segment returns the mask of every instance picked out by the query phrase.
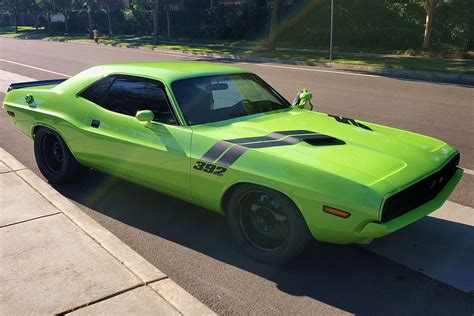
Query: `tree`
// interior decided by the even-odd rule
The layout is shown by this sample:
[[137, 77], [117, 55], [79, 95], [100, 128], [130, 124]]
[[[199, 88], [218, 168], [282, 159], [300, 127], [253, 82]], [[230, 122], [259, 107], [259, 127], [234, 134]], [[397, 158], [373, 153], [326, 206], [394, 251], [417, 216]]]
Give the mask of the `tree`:
[[87, 12], [88, 20], [88, 26], [87, 28], [90, 35], [93, 28], [93, 23], [92, 14], [97, 7], [97, 0], [74, 0], [73, 4], [77, 5], [77, 7], [79, 7], [81, 11], [85, 10]]
[[[159, 16], [160, 0], [132, 0], [132, 7], [134, 12], [139, 12], [143, 15], [147, 15], [151, 12], [152, 22], [153, 26], [152, 27], [153, 36], [152, 43], [156, 45], [159, 43], [159, 36], [158, 32], [159, 26], [158, 21], [159, 23]], [[143, 25], [140, 26], [143, 27]]]
[[176, 0], [162, 0], [163, 5], [166, 13], [167, 27], [167, 37], [170, 37], [171, 31], [170, 27], [171, 23], [171, 16], [170, 12]]
[[[209, 9], [212, 5], [217, 6], [218, 1], [216, 0], [180, 0], [180, 6], [185, 10], [202, 9], [200, 10]], [[262, 0], [265, 1], [267, 0]]]
[[8, 8], [8, 13], [9, 11], [10, 15], [13, 15], [15, 27], [15, 32], [18, 32], [18, 5], [16, 1], [14, 0], [5, 0], [2, 4], [3, 7]]
[[35, 0], [36, 4], [39, 8], [39, 9], [45, 13], [46, 13], [47, 19], [47, 25], [48, 33], [50, 34], [52, 33], [51, 14], [55, 7], [55, 4], [53, 0]]
[[277, 30], [278, 16], [279, 12], [282, 2], [282, 0], [275, 0], [274, 3], [271, 15], [270, 29], [269, 31], [268, 50], [271, 51], [275, 51], [276, 45]]
[[65, 32], [66, 34], [69, 33], [69, 14], [73, 4], [73, 0], [54, 0], [54, 7], [58, 10], [60, 10], [63, 14], [65, 19], [64, 24], [65, 22]]
[[40, 10], [38, 6], [37, 5], [35, 0], [31, 0], [30, 3], [32, 9], [31, 10], [33, 13], [34, 11], [34, 16], [35, 30], [38, 31], [39, 29], [39, 24]]
[[109, 35], [113, 37], [112, 22], [111, 24], [112, 13], [116, 10], [126, 7], [126, 1], [124, 0], [98, 0], [99, 7], [106, 11], [108, 19], [108, 27]]
[[33, 3], [31, 0], [0, 0], [0, 8], [5, 8], [1, 11], [5, 10], [11, 16], [9, 17], [13, 17], [15, 29], [15, 32], [18, 32], [18, 13], [24, 11], [28, 11], [32, 9]]
[[153, 44], [156, 45], [159, 43], [158, 26], [158, 18], [159, 4], [159, 0], [154, 0], [154, 6], [152, 14], [153, 14]]
[[424, 50], [428, 50], [430, 46], [431, 35], [433, 20], [433, 16], [438, 0], [425, 0], [426, 18], [424, 36], [423, 44], [422, 49]]

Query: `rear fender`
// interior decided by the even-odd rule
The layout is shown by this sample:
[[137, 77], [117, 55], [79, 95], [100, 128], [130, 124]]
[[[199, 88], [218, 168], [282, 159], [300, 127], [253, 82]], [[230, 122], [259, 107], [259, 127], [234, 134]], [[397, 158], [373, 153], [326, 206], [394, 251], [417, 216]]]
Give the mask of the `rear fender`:
[[76, 160], [80, 161], [75, 153], [75, 150], [73, 150], [74, 146], [71, 146], [69, 141], [67, 137], [58, 129], [52, 125], [49, 124], [44, 122], [35, 122], [32, 126], [30, 135], [33, 140], [35, 139], [35, 135], [36, 131], [40, 128], [46, 128], [51, 130], [58, 134], [64, 142], [68, 148], [69, 150]]

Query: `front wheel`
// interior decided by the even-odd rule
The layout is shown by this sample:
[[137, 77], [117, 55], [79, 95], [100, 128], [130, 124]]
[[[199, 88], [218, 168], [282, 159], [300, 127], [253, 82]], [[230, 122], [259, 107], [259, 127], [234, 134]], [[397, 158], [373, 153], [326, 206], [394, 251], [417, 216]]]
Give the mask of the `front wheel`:
[[88, 171], [86, 168], [79, 164], [70, 151], [66, 144], [57, 133], [49, 129], [40, 127], [36, 132], [34, 139], [34, 149], [36, 161], [39, 168], [44, 177], [51, 183], [58, 184], [70, 182], [77, 179]]
[[291, 200], [284, 195], [274, 190], [256, 185], [240, 185], [233, 193], [229, 201], [227, 213], [228, 224], [234, 238], [247, 255], [258, 261], [273, 264], [284, 264], [301, 253], [307, 245], [311, 238], [308, 228], [300, 212]]

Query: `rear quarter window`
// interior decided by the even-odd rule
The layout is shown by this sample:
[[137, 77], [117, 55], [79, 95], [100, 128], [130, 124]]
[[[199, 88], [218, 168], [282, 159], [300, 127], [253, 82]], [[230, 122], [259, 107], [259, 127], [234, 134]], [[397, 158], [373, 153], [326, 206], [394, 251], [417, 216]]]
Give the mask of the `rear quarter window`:
[[103, 99], [110, 86], [114, 80], [114, 77], [106, 77], [94, 83], [85, 90], [79, 94], [81, 97], [86, 99], [96, 104], [101, 105]]

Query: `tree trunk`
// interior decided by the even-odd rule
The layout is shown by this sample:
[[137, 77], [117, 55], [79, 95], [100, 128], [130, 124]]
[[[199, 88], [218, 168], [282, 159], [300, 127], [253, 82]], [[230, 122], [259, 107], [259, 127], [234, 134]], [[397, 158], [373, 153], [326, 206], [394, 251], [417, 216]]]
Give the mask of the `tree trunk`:
[[427, 12], [426, 16], [426, 20], [425, 27], [423, 44], [422, 49], [424, 50], [428, 50], [430, 46], [431, 35], [433, 19], [434, 10], [435, 10], [437, 4], [437, 0], [426, 0], [426, 12]]
[[65, 26], [65, 34], [68, 34], [69, 33], [68, 18], [67, 11], [64, 7], [63, 12], [63, 14], [65, 18], [65, 22], [64, 20]]
[[277, 29], [276, 31], [278, 20], [278, 15], [282, 0], [275, 0], [274, 5], [271, 16], [270, 29], [269, 33], [268, 48], [269, 51], [275, 51], [276, 45], [276, 37]]
[[35, 29], [37, 32], [39, 28], [38, 24], [39, 24], [38, 18], [39, 20], [39, 14], [37, 10], [35, 10]]
[[[15, 6], [12, 6], [13, 15], [15, 27], [15, 33], [19, 32], [18, 31], [18, 19], [17, 12]], [[11, 18], [10, 16], [10, 21], [9, 21], [11, 24]]]
[[48, 34], [52, 34], [52, 28], [51, 17], [51, 13], [49, 9], [48, 9], [47, 13], [47, 17], [48, 21], [47, 20], [48, 30]]
[[111, 8], [107, 8], [106, 10], [108, 19], [108, 24], [109, 36], [111, 36], [112, 38], [113, 34], [111, 19], [111, 13], [112, 13], [110, 9]]
[[88, 20], [88, 25], [89, 37], [92, 33], [92, 14], [90, 6], [88, 4], [87, 8]]
[[16, 34], [18, 31], [18, 16], [15, 11], [14, 15], [15, 31]]
[[159, 43], [158, 28], [158, 16], [159, 4], [159, 0], [155, 0], [155, 2], [153, 12], [153, 44], [157, 45]]
[[169, 7], [167, 11], [166, 9], [167, 26], [167, 37], [170, 37], [170, 12]]

